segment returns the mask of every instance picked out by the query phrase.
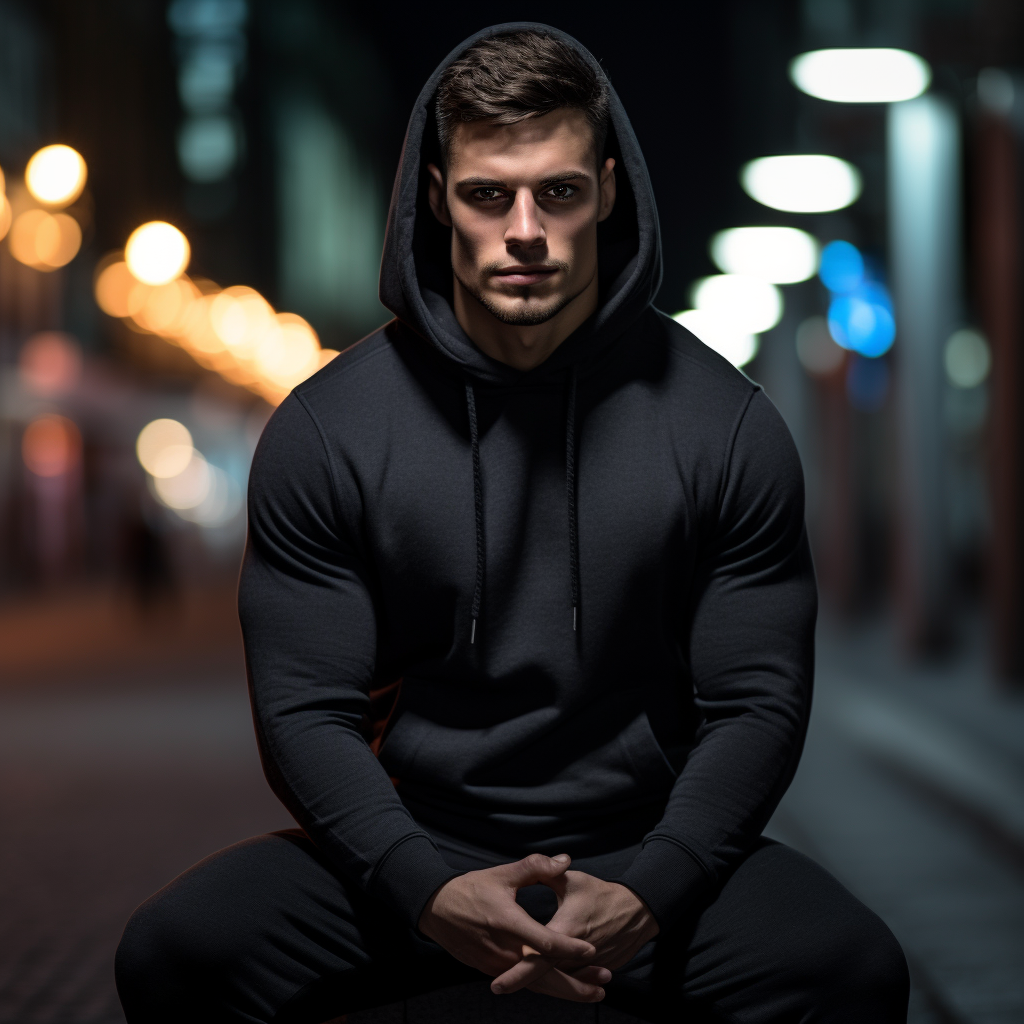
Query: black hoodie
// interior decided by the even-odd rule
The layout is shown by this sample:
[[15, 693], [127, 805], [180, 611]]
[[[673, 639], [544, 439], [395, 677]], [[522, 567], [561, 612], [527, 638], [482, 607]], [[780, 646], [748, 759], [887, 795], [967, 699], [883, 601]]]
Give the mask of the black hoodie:
[[[513, 859], [532, 851], [593, 855], [644, 844], [619, 879], [644, 899], [664, 930], [675, 922], [735, 864], [761, 832], [796, 769], [809, 713], [816, 595], [804, 526], [800, 462], [784, 423], [757, 385], [651, 305], [662, 274], [657, 213], [644, 161], [620, 101], [612, 90], [610, 153], [617, 159], [618, 200], [612, 216], [599, 227], [600, 309], [539, 367], [523, 373], [487, 357], [464, 334], [451, 311], [450, 237], [427, 208], [425, 163], [437, 158], [433, 101], [440, 70], [480, 38], [530, 27], [564, 39], [603, 73], [579, 42], [547, 26], [516, 24], [488, 28], [457, 47], [426, 84], [414, 108], [392, 197], [381, 274], [381, 299], [397, 318], [341, 355], [284, 400], [266, 428], [253, 461], [240, 609], [258, 740], [268, 780], [293, 815], [340, 871], [415, 923], [431, 893], [453, 875], [429, 834], [443, 834]], [[373, 694], [401, 680], [379, 759], [366, 739]]]

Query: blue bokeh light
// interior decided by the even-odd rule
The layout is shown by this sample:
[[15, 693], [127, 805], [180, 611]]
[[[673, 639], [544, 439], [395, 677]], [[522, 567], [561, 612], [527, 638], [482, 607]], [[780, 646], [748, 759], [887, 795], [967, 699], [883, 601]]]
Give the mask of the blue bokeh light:
[[883, 284], [873, 278], [873, 272], [858, 249], [847, 241], [834, 241], [825, 246], [821, 255], [819, 276], [832, 295], [827, 316], [829, 331], [838, 345], [870, 359], [878, 358], [890, 349], [895, 339], [896, 328], [891, 298]]
[[838, 240], [826, 245], [821, 252], [819, 268], [819, 276], [824, 285], [833, 293], [848, 293], [857, 289], [865, 280], [865, 265], [863, 257], [859, 250], [849, 242]]
[[836, 296], [830, 304], [828, 311], [829, 332], [838, 345], [869, 358], [877, 358], [889, 350], [894, 342], [896, 330], [890, 299], [882, 286], [874, 283], [868, 283], [854, 293]]

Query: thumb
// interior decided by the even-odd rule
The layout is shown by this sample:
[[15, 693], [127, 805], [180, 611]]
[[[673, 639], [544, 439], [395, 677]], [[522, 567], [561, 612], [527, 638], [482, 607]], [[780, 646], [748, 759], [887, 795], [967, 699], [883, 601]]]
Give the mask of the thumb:
[[547, 883], [561, 876], [570, 867], [571, 859], [567, 854], [560, 854], [555, 857], [549, 857], [535, 852], [519, 861], [501, 866], [505, 882], [516, 889], [538, 883]]

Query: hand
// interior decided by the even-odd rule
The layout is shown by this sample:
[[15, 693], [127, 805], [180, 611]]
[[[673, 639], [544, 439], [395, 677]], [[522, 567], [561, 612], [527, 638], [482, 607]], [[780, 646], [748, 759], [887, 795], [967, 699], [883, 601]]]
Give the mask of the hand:
[[573, 962], [574, 976], [570, 977], [548, 967], [549, 986], [559, 997], [575, 1001], [594, 1001], [603, 997], [603, 991], [592, 980], [606, 981], [606, 971], [588, 972], [586, 965], [597, 952], [589, 942], [569, 935], [565, 930], [553, 930], [535, 921], [515, 902], [518, 888], [539, 883], [552, 885], [563, 876], [571, 861], [567, 855], [550, 858], [536, 853], [517, 862], [470, 872], [450, 880], [438, 889], [427, 903], [419, 922], [419, 929], [462, 962], [492, 976], [506, 972], [526, 956], [543, 956], [552, 962], [566, 960]]
[[[555, 890], [559, 900], [559, 909], [547, 926], [550, 930], [588, 940], [597, 950], [596, 956], [585, 961], [529, 953], [493, 981], [490, 989], [497, 994], [513, 992], [523, 987], [556, 996], [563, 985], [562, 978], [578, 979], [578, 971], [584, 967], [588, 981], [604, 984], [612, 977], [610, 971], [627, 963], [644, 945], [658, 934], [660, 928], [644, 902], [624, 885], [603, 881], [583, 872], [567, 871], [542, 882]], [[597, 977], [597, 969], [606, 969], [601, 977]]]

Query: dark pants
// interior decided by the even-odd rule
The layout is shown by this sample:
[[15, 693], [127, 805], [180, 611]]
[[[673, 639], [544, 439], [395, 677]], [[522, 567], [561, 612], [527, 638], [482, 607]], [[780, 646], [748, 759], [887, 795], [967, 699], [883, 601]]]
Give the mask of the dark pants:
[[[129, 1024], [192, 1021], [320, 1022], [342, 1014], [483, 977], [407, 926], [394, 913], [339, 876], [302, 832], [294, 831], [256, 837], [214, 854], [176, 879], [135, 911], [115, 958], [118, 990]], [[652, 1021], [819, 1022], [887, 1024], [906, 1021], [909, 978], [902, 950], [883, 922], [812, 861], [783, 845], [763, 839], [693, 920], [647, 945], [606, 986], [609, 1005]], [[492, 866], [502, 859], [438, 838], [442, 854], [457, 869]], [[614, 877], [636, 850], [575, 861], [573, 867], [601, 877]], [[533, 915], [545, 921], [555, 907], [551, 891], [539, 886], [521, 890], [520, 900]]]

